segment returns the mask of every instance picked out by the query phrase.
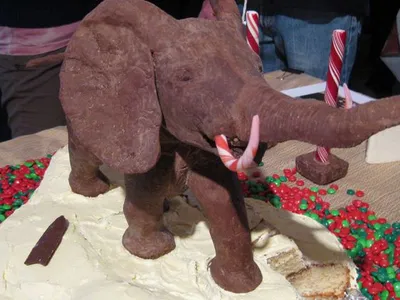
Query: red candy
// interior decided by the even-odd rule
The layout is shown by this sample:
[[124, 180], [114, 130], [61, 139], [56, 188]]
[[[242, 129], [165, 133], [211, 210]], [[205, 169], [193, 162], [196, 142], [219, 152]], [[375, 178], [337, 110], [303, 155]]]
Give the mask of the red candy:
[[355, 194], [357, 197], [361, 197], [360, 198], [364, 196], [364, 192], [360, 190], [359, 190], [358, 191], [357, 190]]
[[238, 179], [242, 181], [248, 180], [248, 178], [246, 174], [242, 172], [238, 172], [237, 175], [238, 175]]

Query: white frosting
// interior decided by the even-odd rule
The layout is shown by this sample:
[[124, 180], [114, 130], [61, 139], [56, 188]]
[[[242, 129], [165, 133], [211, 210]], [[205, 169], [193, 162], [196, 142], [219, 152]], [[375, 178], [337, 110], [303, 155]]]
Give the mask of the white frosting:
[[386, 163], [400, 161], [400, 126], [396, 126], [384, 130], [370, 137], [367, 144], [366, 158], [366, 162], [372, 164]]
[[[122, 210], [124, 192], [122, 188], [117, 188], [95, 198], [88, 198], [72, 193], [67, 180], [70, 170], [68, 150], [64, 148], [59, 150], [53, 158], [41, 184], [28, 203], [18, 210], [0, 226], [0, 300], [108, 300], [157, 299], [170, 300], [189, 299], [194, 300], [245, 299], [298, 299], [297, 293], [286, 279], [267, 265], [267, 258], [280, 252], [296, 248], [296, 244], [286, 236], [293, 237], [301, 250], [313, 259], [334, 260], [347, 259], [337, 239], [317, 222], [305, 217], [277, 210], [258, 201], [247, 200], [250, 216], [256, 214], [269, 221], [285, 235], [276, 235], [255, 247], [255, 260], [263, 273], [263, 281], [257, 289], [247, 294], [234, 294], [223, 290], [214, 283], [207, 268], [208, 263], [215, 253], [208, 229], [201, 213], [195, 208], [175, 198], [171, 203], [171, 210], [165, 216], [165, 223], [170, 230], [183, 237], [175, 236], [176, 250], [156, 260], [144, 260], [131, 255], [121, 245], [122, 236], [127, 226]], [[61, 214], [71, 222], [61, 244], [47, 267], [37, 265], [25, 266], [24, 262], [32, 248], [49, 225]], [[251, 234], [254, 241], [266, 232], [255, 231]]]

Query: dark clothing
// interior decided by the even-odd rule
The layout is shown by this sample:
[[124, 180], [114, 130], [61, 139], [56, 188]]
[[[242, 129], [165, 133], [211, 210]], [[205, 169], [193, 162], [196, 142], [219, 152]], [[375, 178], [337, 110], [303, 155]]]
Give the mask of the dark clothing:
[[[290, 14], [295, 13], [297, 9], [304, 10], [335, 13], [339, 15], [350, 15], [360, 17], [366, 16], [369, 12], [369, 0], [248, 0], [248, 10], [255, 10], [263, 15], [268, 16], [279, 14]], [[243, 0], [239, 0], [238, 3], [243, 3]]]
[[[73, 23], [81, 20], [103, 0], [0, 0], [0, 26], [4, 26], [18, 28], [44, 28], [55, 27]], [[202, 0], [148, 0], [174, 17], [178, 19], [197, 16], [201, 10]]]
[[64, 51], [65, 48], [53, 52], [32, 56], [18, 56], [0, 55], [0, 74], [1, 108], [7, 112], [8, 118], [8, 126], [11, 130], [12, 137], [22, 136], [65, 124], [64, 112], [58, 99], [59, 87], [59, 74], [61, 63], [56, 63], [29, 68], [25, 66], [29, 60], [50, 54]]

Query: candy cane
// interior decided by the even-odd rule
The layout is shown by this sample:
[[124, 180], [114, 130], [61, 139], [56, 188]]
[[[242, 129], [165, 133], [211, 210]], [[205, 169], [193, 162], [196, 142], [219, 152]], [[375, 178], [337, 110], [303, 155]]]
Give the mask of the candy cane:
[[[326, 85], [325, 95], [324, 99], [327, 104], [333, 107], [337, 107], [337, 100], [340, 78], [343, 62], [345, 50], [346, 38], [346, 31], [342, 30], [334, 30], [332, 36], [331, 49], [329, 57], [329, 61]], [[329, 163], [328, 161], [330, 152], [329, 148], [318, 146], [316, 152], [316, 159], [321, 162], [325, 164]]]
[[255, 53], [259, 55], [260, 54], [259, 37], [259, 14], [255, 11], [247, 11], [246, 14], [246, 36], [247, 42], [250, 47]]
[[252, 122], [250, 136], [248, 144], [242, 156], [238, 160], [233, 156], [228, 144], [227, 138], [223, 135], [219, 135], [215, 137], [215, 141], [217, 148], [218, 153], [222, 161], [226, 167], [230, 170], [234, 172], [242, 171], [253, 166], [254, 164], [254, 159], [258, 149], [259, 143], [259, 133], [260, 123], [258, 115], [253, 117]]

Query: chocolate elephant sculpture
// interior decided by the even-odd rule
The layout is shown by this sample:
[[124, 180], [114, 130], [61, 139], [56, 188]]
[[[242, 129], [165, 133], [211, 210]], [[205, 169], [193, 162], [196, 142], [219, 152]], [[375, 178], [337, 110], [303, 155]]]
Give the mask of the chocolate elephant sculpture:
[[264, 143], [297, 140], [332, 148], [353, 147], [377, 132], [400, 123], [400, 98], [384, 99], [345, 111], [333, 108], [318, 101], [292, 99], [272, 89], [263, 78], [260, 59], [248, 46], [245, 39], [238, 9], [234, 0], [213, 0], [202, 8], [213, 10], [204, 14], [207, 18], [174, 19], [155, 6], [143, 0], [105, 0], [83, 20], [66, 51], [62, 70], [60, 98], [67, 117], [68, 124], [71, 171], [69, 181], [74, 192], [90, 197], [105, 193], [109, 188], [107, 180], [99, 171], [99, 166], [105, 164], [125, 174], [126, 196], [123, 210], [129, 226], [123, 236], [123, 245], [131, 254], [147, 259], [155, 259], [175, 249], [174, 236], [163, 228], [162, 220], [164, 199], [181, 193], [189, 187], [200, 203], [208, 222], [216, 254], [210, 265], [210, 272], [216, 283], [226, 290], [238, 293], [248, 292], [256, 288], [262, 280], [261, 272], [253, 259], [249, 228], [242, 193], [236, 174], [225, 167], [218, 155], [214, 138], [223, 134], [232, 148], [239, 153], [247, 143], [253, 117], [258, 115], [260, 120], [260, 141]]

